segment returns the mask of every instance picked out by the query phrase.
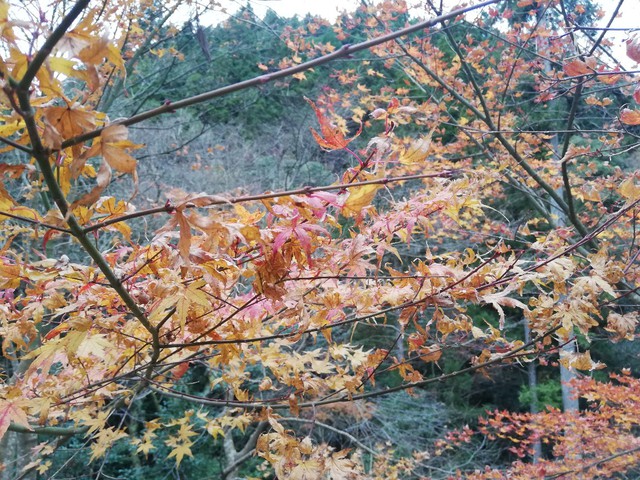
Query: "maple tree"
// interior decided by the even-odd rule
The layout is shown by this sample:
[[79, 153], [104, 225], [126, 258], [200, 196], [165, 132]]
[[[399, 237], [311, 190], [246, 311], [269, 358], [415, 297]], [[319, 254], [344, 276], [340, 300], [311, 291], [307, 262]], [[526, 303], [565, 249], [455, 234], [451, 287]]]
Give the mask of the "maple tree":
[[[117, 445], [126, 443], [139, 463], [161, 448], [178, 469], [206, 435], [222, 445], [225, 461], [219, 475], [231, 479], [245, 461], [258, 459], [254, 474], [279, 478], [407, 478], [434, 474], [429, 462], [469, 443], [477, 435], [507, 440], [517, 460], [510, 465], [454, 475], [472, 478], [557, 478], [578, 473], [600, 478], [630, 470], [638, 462], [638, 381], [628, 371], [597, 379], [589, 377], [605, 366], [588, 349], [589, 342], [606, 333], [611, 343], [635, 340], [639, 249], [635, 224], [640, 196], [637, 174], [616, 160], [637, 149], [640, 120], [640, 86], [633, 73], [611, 58], [606, 28], [593, 32], [580, 23], [588, 8], [576, 2], [490, 0], [445, 14], [433, 3], [428, 21], [413, 21], [404, 2], [363, 3], [358, 12], [341, 16], [335, 24], [317, 19], [284, 30], [280, 38], [290, 50], [283, 58], [264, 58], [249, 78], [189, 97], [167, 100], [122, 118], [110, 118], [112, 104], [127, 93], [127, 81], [145, 57], [181, 56], [166, 40], [179, 33], [169, 22], [181, 3], [108, 1], [97, 5], [81, 0], [72, 5], [0, 4], [2, 103], [0, 185], [0, 330], [3, 372], [0, 387], [0, 460], [11, 475], [52, 475], [52, 458], [70, 437], [82, 438], [99, 466]], [[307, 140], [352, 162], [333, 184], [262, 193], [188, 193], [172, 187], [165, 202], [149, 206], [135, 195], [143, 177], [129, 127], [265, 84], [306, 86], [307, 76], [322, 70], [332, 79], [305, 105], [316, 120]], [[484, 417], [476, 430], [465, 428], [403, 456], [382, 443], [373, 447], [331, 423], [332, 415], [356, 419], [376, 414], [374, 400], [405, 390], [418, 397], [425, 387], [473, 372], [490, 376], [495, 366], [559, 363], [579, 376], [573, 384], [586, 406], [581, 411], [495, 412]], [[144, 411], [141, 406], [149, 396], [188, 405], [167, 419]], [[312, 435], [315, 428], [334, 432], [351, 448], [336, 448]], [[465, 360], [462, 368], [436, 374], [445, 356], [453, 350]], [[151, 237], [135, 230], [139, 218], [161, 222]], [[633, 36], [627, 40], [627, 58], [640, 63], [640, 44]], [[381, 346], [371, 342], [363, 332], [395, 331]], [[129, 178], [130, 191], [113, 197], [115, 178]], [[198, 26], [198, 43], [205, 57], [213, 50]], [[200, 376], [206, 380], [199, 391], [185, 381]], [[578, 336], [580, 349], [558, 353]], [[533, 454], [536, 441], [546, 444], [543, 458]], [[527, 323], [531, 338], [522, 339], [522, 319]]]

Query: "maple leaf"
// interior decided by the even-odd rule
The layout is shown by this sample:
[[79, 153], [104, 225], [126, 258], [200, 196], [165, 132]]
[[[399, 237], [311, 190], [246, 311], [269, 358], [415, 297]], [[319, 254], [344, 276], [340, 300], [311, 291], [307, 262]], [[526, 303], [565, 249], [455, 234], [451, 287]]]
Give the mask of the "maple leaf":
[[564, 65], [563, 69], [566, 74], [571, 77], [576, 76], [587, 75], [585, 74], [593, 73], [593, 69], [585, 62], [578, 59], [574, 59]]
[[365, 208], [369, 207], [378, 190], [383, 187], [379, 185], [373, 184], [369, 184], [356, 187], [349, 189], [348, 196], [344, 203], [342, 212], [347, 217], [359, 217], [361, 213]]
[[192, 306], [199, 305], [203, 307], [210, 307], [211, 303], [211, 299], [206, 293], [202, 291], [202, 287], [207, 283], [202, 279], [179, 287], [173, 290], [171, 294], [164, 298], [150, 316], [153, 321], [159, 321], [166, 316], [166, 311], [175, 306], [175, 313], [172, 317], [179, 322], [181, 329], [184, 329], [189, 312]]
[[324, 227], [303, 221], [302, 222], [298, 214], [291, 219], [291, 224], [287, 226], [279, 227], [274, 228], [274, 232], [278, 232], [273, 241], [273, 246], [274, 252], [280, 251], [285, 243], [290, 239], [295, 238], [301, 245], [305, 253], [310, 264], [312, 263], [312, 239], [309, 234], [310, 233], [330, 235]]
[[165, 442], [166, 446], [173, 447], [167, 458], [171, 458], [175, 457], [176, 461], [176, 465], [179, 465], [185, 456], [193, 457], [191, 446], [193, 446], [193, 441], [189, 438], [198, 434], [192, 430], [192, 426], [188, 423], [193, 411], [188, 411], [183, 418], [174, 422], [180, 425], [179, 430], [176, 435], [168, 438]]
[[628, 108], [624, 108], [621, 112], [620, 117], [620, 121], [625, 124], [630, 125], [640, 125], [640, 110], [635, 109], [633, 110]]
[[630, 341], [634, 339], [635, 330], [639, 320], [637, 312], [631, 312], [624, 314], [619, 314], [614, 312], [610, 312], [607, 319], [607, 325], [606, 330], [615, 334], [615, 340], [625, 339]]
[[436, 127], [434, 127], [427, 136], [421, 138], [413, 142], [400, 156], [399, 162], [406, 165], [410, 165], [423, 162], [428, 155], [431, 144], [432, 136]]
[[15, 423], [28, 429], [31, 430], [26, 413], [22, 408], [25, 404], [24, 400], [19, 397], [8, 400], [0, 399], [0, 441], [7, 431], [11, 423]]
[[120, 54], [119, 48], [105, 35], [101, 37], [90, 37], [86, 39], [85, 47], [77, 52], [76, 57], [84, 63], [89, 72], [88, 80], [92, 89], [98, 88], [100, 82], [97, 77], [97, 66], [103, 63], [105, 59], [115, 65], [119, 70], [124, 71], [124, 62]]
[[322, 477], [324, 470], [323, 466], [318, 459], [314, 459], [310, 459], [299, 461], [286, 477], [292, 480], [316, 480]]
[[140, 148], [141, 146], [133, 143], [128, 140], [128, 131], [126, 127], [121, 125], [112, 125], [103, 129], [99, 139], [94, 142], [93, 146], [81, 155], [77, 156], [72, 162], [69, 168], [73, 178], [77, 178], [84, 167], [87, 160], [93, 156], [101, 155], [110, 167], [120, 172], [133, 174], [135, 178], [137, 160], [130, 155], [125, 151], [128, 149]]
[[128, 140], [128, 131], [126, 127], [122, 125], [112, 125], [105, 128], [101, 134], [101, 153], [107, 163], [115, 170], [125, 173], [134, 173], [136, 168], [136, 159], [125, 152], [125, 149], [140, 148], [141, 146], [133, 143]]
[[640, 198], [640, 187], [636, 184], [634, 176], [629, 176], [621, 183], [618, 190], [621, 195], [629, 201], [634, 201]]
[[323, 148], [327, 150], [340, 150], [345, 148], [361, 133], [362, 125], [354, 137], [347, 139], [339, 128], [332, 124], [326, 117], [317, 107], [313, 101], [305, 97], [305, 99], [312, 107], [315, 113], [321, 128], [321, 133], [318, 133], [315, 129], [311, 128], [311, 132], [318, 144]]
[[511, 308], [519, 308], [526, 312], [530, 311], [525, 304], [518, 300], [507, 296], [510, 293], [517, 287], [512, 286], [507, 288], [501, 292], [492, 294], [488, 294], [481, 297], [483, 301], [490, 304], [495, 308], [499, 315], [499, 325], [500, 329], [504, 329], [505, 319], [505, 313], [502, 307], [505, 306]]
[[333, 480], [348, 480], [356, 478], [360, 472], [357, 464], [352, 460], [347, 457], [350, 449], [346, 449], [333, 453], [326, 461], [326, 465], [328, 468], [329, 477]]
[[152, 441], [157, 437], [155, 430], [159, 429], [163, 426], [157, 420], [153, 420], [145, 423], [145, 432], [142, 439], [134, 439], [132, 444], [137, 445], [136, 453], [142, 453], [146, 456], [153, 450], [156, 448]]
[[640, 63], [640, 40], [636, 34], [634, 36], [626, 40], [626, 55], [637, 63]]
[[75, 104], [64, 107], [47, 107], [43, 109], [44, 115], [48, 121], [50, 126], [56, 130], [65, 140], [81, 134], [88, 131], [95, 129], [97, 120], [95, 113], [87, 110], [79, 105]]
[[607, 367], [602, 363], [593, 361], [590, 354], [590, 351], [587, 351], [583, 353], [563, 354], [561, 357], [560, 362], [567, 368], [574, 368], [578, 370], [591, 371], [601, 369]]
[[173, 448], [167, 457], [167, 458], [171, 458], [175, 457], [176, 463], [179, 466], [185, 455], [190, 457], [194, 457], [190, 447], [193, 445], [191, 442], [185, 442]]
[[93, 437], [93, 442], [91, 445], [91, 451], [92, 453], [89, 460], [91, 462], [96, 459], [103, 457], [112, 446], [118, 441], [118, 440], [129, 437], [124, 431], [111, 427], [99, 429]]

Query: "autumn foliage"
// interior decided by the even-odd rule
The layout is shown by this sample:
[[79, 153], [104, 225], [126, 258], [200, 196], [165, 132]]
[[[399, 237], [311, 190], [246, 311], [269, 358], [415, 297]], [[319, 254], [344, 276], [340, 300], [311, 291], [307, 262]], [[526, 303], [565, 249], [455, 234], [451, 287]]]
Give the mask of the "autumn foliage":
[[[0, 437], [6, 446], [0, 457], [6, 469], [15, 468], [8, 442], [39, 436], [16, 473], [50, 475], [51, 459], [71, 436], [86, 442], [91, 461], [99, 465], [117, 445], [127, 444], [140, 463], [162, 447], [175, 467], [191, 457], [203, 435], [224, 445], [223, 477], [230, 478], [250, 459], [267, 479], [425, 478], [439, 475], [427, 465], [481, 437], [500, 442], [512, 456], [501, 466], [449, 473], [463, 478], [609, 478], [633, 468], [640, 458], [640, 387], [635, 370], [593, 376], [606, 366], [588, 348], [595, 339], [618, 346], [636, 340], [639, 275], [637, 225], [640, 182], [636, 171], [640, 113], [640, 83], [610, 53], [606, 30], [582, 31], [580, 2], [492, 0], [446, 14], [432, 4], [422, 24], [410, 18], [404, 1], [367, 5], [332, 24], [316, 19], [279, 33], [291, 54], [285, 58], [265, 58], [252, 77], [232, 85], [165, 102], [121, 118], [112, 118], [107, 99], [128, 95], [126, 84], [143, 56], [175, 55], [143, 21], [151, 15], [167, 21], [180, 5], [118, 1], [15, 5], [0, 0], [0, 140], [2, 147], [0, 197]], [[136, 156], [146, 146], [133, 140], [132, 127], [249, 88], [274, 83], [277, 88], [304, 87], [306, 76], [320, 72], [331, 79], [316, 97], [305, 99], [315, 125], [304, 139], [350, 163], [331, 184], [272, 192], [186, 192], [173, 185], [154, 205], [137, 193], [145, 172]], [[428, 386], [468, 373], [491, 378], [498, 367], [561, 365], [575, 377], [571, 386], [582, 400], [579, 411], [489, 412], [473, 428], [455, 429], [410, 453], [395, 452], [393, 444], [369, 445], [343, 431], [348, 447], [340, 448], [315, 440], [312, 429], [333, 428], [327, 418], [374, 415], [376, 399], [405, 390], [416, 396]], [[164, 418], [126, 419], [151, 396], [158, 401], [175, 399], [191, 406]], [[465, 366], [445, 373], [440, 367], [445, 355], [454, 350]], [[628, 38], [626, 64], [640, 61], [638, 39]], [[386, 334], [384, 345], [370, 341], [361, 330]], [[185, 379], [202, 376], [206, 387], [195, 391]], [[318, 31], [330, 32], [342, 46], [319, 40]], [[543, 442], [542, 457], [535, 454], [535, 442]], [[141, 220], [151, 223], [153, 231], [142, 230]]]

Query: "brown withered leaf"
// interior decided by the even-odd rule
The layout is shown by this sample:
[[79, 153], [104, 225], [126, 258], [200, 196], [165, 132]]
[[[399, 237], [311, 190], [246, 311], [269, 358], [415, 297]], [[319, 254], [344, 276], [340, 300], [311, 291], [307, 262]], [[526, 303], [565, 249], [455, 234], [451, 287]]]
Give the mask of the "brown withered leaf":
[[91, 65], [96, 66], [102, 64], [105, 59], [107, 60], [120, 69], [124, 71], [124, 63], [117, 47], [106, 36], [98, 38], [89, 38], [89, 44], [77, 53], [77, 57], [87, 65]]
[[52, 150], [61, 150], [62, 136], [58, 131], [49, 121], [46, 117], [43, 117], [44, 131], [43, 129], [42, 140], [44, 146]]
[[106, 188], [109, 184], [111, 179], [111, 169], [106, 162], [102, 162], [96, 176], [96, 184], [92, 190], [73, 202], [68, 211], [72, 211], [75, 207], [91, 205], [99, 199]]
[[140, 148], [140, 146], [128, 140], [128, 131], [126, 127], [122, 125], [113, 125], [105, 128], [102, 132], [100, 137], [94, 143], [91, 147], [80, 155], [74, 158], [69, 167], [72, 178], [77, 178], [82, 171], [88, 159], [98, 155], [102, 156], [111, 168], [123, 173], [130, 173], [136, 178], [136, 170], [137, 160], [126, 152], [127, 149], [131, 149]]
[[630, 312], [626, 314], [620, 314], [613, 312], [608, 314], [606, 330], [615, 334], [614, 341], [622, 340], [623, 339], [630, 340], [634, 339], [635, 330], [638, 323], [638, 312]]
[[81, 134], [95, 129], [96, 125], [96, 113], [87, 111], [79, 105], [73, 105], [71, 106], [61, 107], [55, 106], [51, 107], [47, 107], [43, 109], [44, 116], [55, 130], [61, 135], [64, 140], [69, 139]]
[[114, 125], [106, 127], [102, 132], [101, 137], [102, 150], [101, 148], [102, 155], [112, 168], [123, 173], [134, 173], [136, 168], [136, 159], [127, 153], [124, 149], [135, 148], [140, 148], [140, 146], [128, 140], [128, 131], [126, 127], [122, 125]]

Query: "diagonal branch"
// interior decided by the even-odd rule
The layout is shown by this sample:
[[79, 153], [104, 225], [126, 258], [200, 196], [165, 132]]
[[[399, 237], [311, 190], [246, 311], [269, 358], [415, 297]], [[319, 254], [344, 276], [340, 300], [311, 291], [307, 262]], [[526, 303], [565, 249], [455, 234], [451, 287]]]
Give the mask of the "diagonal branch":
[[284, 422], [304, 423], [308, 424], [317, 425], [325, 429], [333, 432], [345, 437], [350, 440], [353, 444], [362, 449], [366, 451], [375, 457], [379, 455], [376, 451], [365, 445], [352, 435], [350, 433], [327, 424], [316, 420], [310, 419], [291, 417], [283, 417], [278, 419], [279, 421]]
[[[339, 190], [343, 190], [360, 186], [369, 185], [383, 185], [391, 183], [413, 180], [428, 178], [448, 178], [454, 175], [456, 171], [445, 171], [438, 173], [434, 173], [413, 175], [394, 177], [388, 177], [365, 181], [330, 185], [319, 187], [304, 187], [291, 190], [226, 198], [213, 196], [207, 207], [228, 204], [237, 204], [274, 198], [287, 197], [293, 195], [308, 195], [317, 192]], [[136, 218], [147, 216], [159, 213], [172, 213], [176, 207], [168, 203], [163, 206], [142, 210], [100, 222], [84, 228], [84, 233], [89, 233], [103, 228], [107, 226]], [[186, 204], [186, 208], [195, 208], [195, 205]]]
[[[35, 77], [38, 69], [46, 59], [55, 45], [62, 37], [77, 17], [88, 4], [88, 0], [80, 0], [47, 40], [30, 65], [26, 74], [15, 89], [18, 99], [20, 112], [23, 118], [31, 144], [32, 155], [38, 165], [51, 196], [67, 223], [71, 235], [75, 237], [87, 253], [91, 257], [103, 274], [110, 285], [122, 300], [132, 314], [144, 327], [151, 335], [153, 339], [153, 348], [152, 359], [157, 357], [160, 351], [158, 330], [154, 327], [130, 294], [97, 247], [92, 242], [77, 219], [70, 210], [67, 200], [54, 174], [49, 158], [51, 151], [44, 146], [38, 128], [35, 117], [35, 112], [31, 103], [30, 94], [31, 83]], [[153, 366], [150, 362], [149, 369]]]
[[70, 229], [49, 224], [30, 218], [10, 213], [6, 211], [0, 210], [0, 217], [4, 216], [9, 217], [13, 219], [43, 227], [48, 229], [70, 234], [72, 233]]
[[25, 153], [30, 154], [32, 153], [30, 148], [29, 148], [14, 141], [5, 137], [0, 136], [0, 142], [10, 146]]
[[[499, 2], [501, 0], [487, 0], [478, 4], [455, 10], [448, 13], [372, 39], [352, 45], [346, 44], [339, 49], [331, 53], [289, 68], [256, 77], [178, 101], [169, 103], [159, 107], [114, 123], [120, 125], [129, 126], [168, 113], [246, 89], [263, 85], [278, 79], [289, 77], [297, 73], [303, 72], [328, 63], [340, 58], [348, 57], [355, 53], [366, 50], [378, 45], [415, 32], [431, 27], [441, 22], [480, 8]], [[76, 145], [99, 136], [105, 127], [69, 139], [62, 143], [61, 149]]]

